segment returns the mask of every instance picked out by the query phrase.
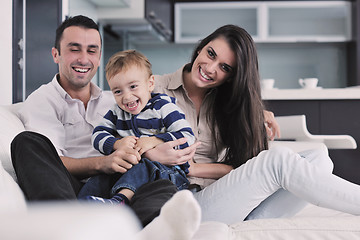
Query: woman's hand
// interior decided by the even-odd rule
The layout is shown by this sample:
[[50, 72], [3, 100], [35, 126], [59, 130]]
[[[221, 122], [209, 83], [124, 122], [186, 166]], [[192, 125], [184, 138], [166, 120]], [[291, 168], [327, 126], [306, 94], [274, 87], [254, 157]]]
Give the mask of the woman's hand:
[[156, 147], [145, 152], [144, 156], [149, 159], [153, 161], [157, 161], [165, 165], [172, 166], [184, 164], [192, 159], [195, 153], [196, 149], [200, 144], [200, 142], [196, 142], [190, 146], [184, 149], [175, 150], [174, 147], [181, 145], [187, 142], [187, 138], [182, 138], [172, 141], [171, 141], [157, 145]]
[[278, 124], [275, 119], [273, 112], [265, 110], [264, 111], [264, 117], [265, 125], [268, 137], [270, 140], [274, 140], [276, 136], [279, 137], [280, 137], [280, 128]]
[[149, 150], [154, 148], [158, 145], [163, 143], [165, 142], [156, 137], [152, 136], [153, 137], [144, 137], [137, 139], [136, 143], [135, 148], [140, 154], [141, 155]]

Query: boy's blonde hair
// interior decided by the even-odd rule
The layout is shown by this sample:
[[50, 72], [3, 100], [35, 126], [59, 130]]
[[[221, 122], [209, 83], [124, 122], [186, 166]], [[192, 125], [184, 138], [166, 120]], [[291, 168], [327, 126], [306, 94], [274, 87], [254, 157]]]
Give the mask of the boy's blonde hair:
[[126, 50], [124, 51], [120, 51], [111, 56], [107, 64], [105, 69], [106, 73], [106, 78], [108, 81], [117, 74], [122, 71], [126, 71], [127, 70], [132, 66], [136, 65], [136, 66], [145, 68], [149, 75], [149, 77], [152, 75], [151, 64], [147, 58], [141, 53], [135, 50]]

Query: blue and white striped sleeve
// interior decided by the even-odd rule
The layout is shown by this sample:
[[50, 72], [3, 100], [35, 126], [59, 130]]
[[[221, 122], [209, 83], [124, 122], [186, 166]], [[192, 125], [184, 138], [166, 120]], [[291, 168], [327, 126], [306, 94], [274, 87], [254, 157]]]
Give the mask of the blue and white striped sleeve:
[[94, 148], [103, 154], [108, 155], [112, 153], [113, 151], [113, 147], [118, 138], [115, 137], [117, 132], [116, 129], [117, 116], [116, 115], [112, 110], [109, 110], [103, 118], [102, 122], [96, 127], [95, 128], [92, 135], [92, 144]]
[[195, 142], [195, 137], [192, 130], [190, 125], [186, 119], [185, 120], [185, 115], [179, 107], [175, 104], [171, 102], [166, 102], [162, 101], [163, 103], [158, 111], [162, 117], [164, 126], [166, 128], [166, 132], [155, 135], [157, 137], [161, 139], [166, 142], [171, 141], [185, 137], [189, 140], [184, 144], [179, 146], [178, 148], [182, 149], [187, 147], [191, 145]]

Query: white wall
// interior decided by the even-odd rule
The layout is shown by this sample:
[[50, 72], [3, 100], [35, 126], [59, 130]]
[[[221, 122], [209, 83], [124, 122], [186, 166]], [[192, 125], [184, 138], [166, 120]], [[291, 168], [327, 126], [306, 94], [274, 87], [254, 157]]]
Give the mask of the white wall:
[[0, 21], [0, 32], [3, 33], [0, 39], [0, 53], [1, 51], [0, 60], [0, 105], [11, 104], [12, 102], [12, 0], [6, 0], [2, 1], [0, 11], [1, 20]]
[[88, 2], [89, 1], [81, 0], [68, 0], [68, 8], [69, 6], [68, 12], [69, 16], [84, 15], [88, 17], [93, 19], [96, 22], [98, 20], [98, 16], [96, 7]]

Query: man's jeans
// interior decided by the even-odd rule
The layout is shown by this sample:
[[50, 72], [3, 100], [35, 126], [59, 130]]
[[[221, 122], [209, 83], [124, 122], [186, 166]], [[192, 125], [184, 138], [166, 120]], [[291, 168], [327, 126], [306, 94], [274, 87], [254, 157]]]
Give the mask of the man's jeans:
[[124, 188], [129, 189], [134, 192], [136, 192], [138, 188], [147, 183], [162, 179], [170, 180], [177, 188], [179, 190], [187, 189], [189, 183], [183, 170], [176, 166], [166, 166], [160, 163], [148, 160], [147, 158], [143, 158], [139, 163], [135, 165], [124, 174], [102, 175], [91, 177], [83, 187], [79, 193], [78, 198], [81, 198], [88, 195], [92, 195], [107, 198], [111, 197]]

